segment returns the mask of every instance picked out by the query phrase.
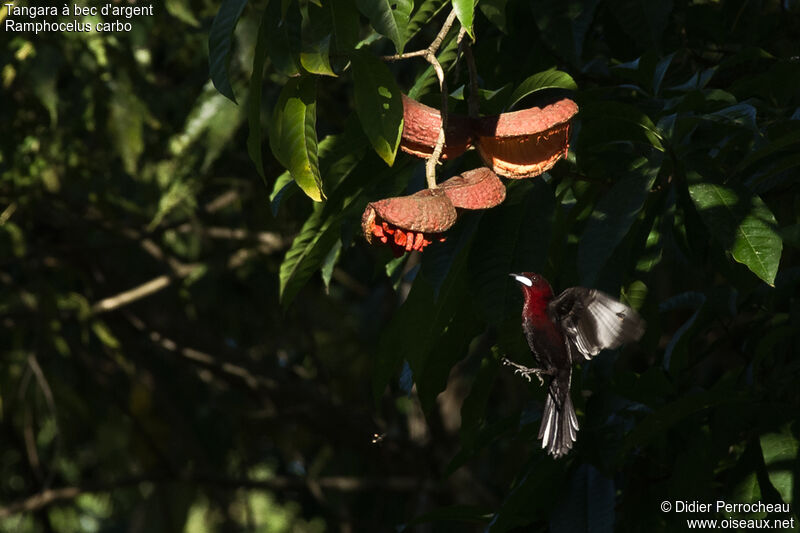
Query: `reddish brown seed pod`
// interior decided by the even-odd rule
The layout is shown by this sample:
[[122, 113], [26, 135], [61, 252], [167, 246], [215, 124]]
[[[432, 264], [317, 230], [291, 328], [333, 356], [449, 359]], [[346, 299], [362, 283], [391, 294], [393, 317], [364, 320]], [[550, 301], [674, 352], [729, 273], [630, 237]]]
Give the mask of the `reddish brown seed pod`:
[[438, 185], [447, 195], [456, 208], [465, 209], [486, 209], [496, 206], [503, 202], [506, 196], [506, 189], [502, 182], [492, 170], [485, 167], [480, 167], [455, 176]]
[[578, 105], [570, 99], [564, 98], [548, 105], [478, 119], [475, 128], [477, 139], [476, 145], [484, 162], [499, 175], [510, 178], [522, 178], [535, 177], [552, 168], [557, 161], [567, 155], [568, 147], [570, 119], [578, 112]]
[[[418, 102], [402, 94], [404, 113], [403, 131], [400, 146], [403, 151], [418, 157], [426, 158], [432, 154], [437, 141], [442, 122], [441, 115], [439, 111]], [[441, 159], [452, 159], [464, 153], [472, 144], [471, 122], [469, 118], [459, 115], [449, 114], [444, 146], [441, 154]]]
[[456, 220], [456, 210], [449, 198], [442, 189], [426, 189], [409, 196], [388, 198], [368, 204], [362, 216], [362, 229], [366, 239], [370, 244], [375, 239], [391, 246], [396, 256], [413, 249], [421, 251], [432, 242], [445, 240], [440, 234], [450, 228]]

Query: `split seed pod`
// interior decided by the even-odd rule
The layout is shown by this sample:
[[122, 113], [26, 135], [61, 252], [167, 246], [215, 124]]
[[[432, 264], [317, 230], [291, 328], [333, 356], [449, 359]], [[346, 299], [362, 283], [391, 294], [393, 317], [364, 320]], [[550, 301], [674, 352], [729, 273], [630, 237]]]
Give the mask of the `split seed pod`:
[[487, 209], [496, 206], [503, 202], [506, 196], [506, 189], [502, 182], [492, 170], [484, 166], [455, 176], [440, 184], [439, 188], [445, 192], [455, 207], [461, 209]]
[[426, 189], [409, 196], [395, 197], [369, 203], [362, 216], [362, 229], [366, 239], [370, 244], [375, 239], [390, 245], [397, 256], [402, 255], [405, 251], [416, 250], [422, 251], [424, 247], [435, 241], [443, 241], [444, 237], [440, 235], [454, 224], [456, 219], [456, 210], [449, 198], [442, 189]]
[[543, 107], [537, 107], [477, 119], [476, 130], [478, 138], [476, 145], [484, 162], [498, 174], [508, 178], [522, 178], [535, 177], [552, 168], [557, 161], [567, 155], [568, 147], [570, 119], [578, 112], [578, 105], [570, 99], [564, 98]]
[[[404, 113], [404, 119], [402, 136], [400, 146], [402, 150], [417, 157], [426, 158], [432, 154], [437, 141], [442, 122], [441, 115], [439, 111], [418, 102], [402, 94]], [[472, 145], [471, 123], [469, 119], [459, 115], [449, 114], [444, 146], [441, 154], [441, 159], [452, 159], [461, 155]]]

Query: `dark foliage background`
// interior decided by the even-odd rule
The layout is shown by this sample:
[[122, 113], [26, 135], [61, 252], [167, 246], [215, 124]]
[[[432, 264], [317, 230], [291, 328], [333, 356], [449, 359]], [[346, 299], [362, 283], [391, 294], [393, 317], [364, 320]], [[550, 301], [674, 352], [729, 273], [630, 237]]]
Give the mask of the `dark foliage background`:
[[[452, 7], [441, 0], [285, 2], [164, 0], [128, 34], [0, 34], [0, 531], [394, 531], [404, 526], [417, 531], [684, 531], [686, 514], [660, 512], [662, 500], [786, 503], [799, 510], [800, 316], [800, 180], [800, 3], [794, 1], [481, 0], [473, 18], [482, 113], [525, 107], [547, 92], [567, 91], [582, 107], [573, 127], [570, 156], [542, 177], [508, 184], [508, 199], [499, 208], [462, 217], [443, 243], [400, 261], [359, 237], [359, 219], [366, 202], [422, 188], [425, 163], [399, 152], [391, 168], [374, 153], [376, 124], [356, 100], [389, 86], [439, 108], [438, 88], [430, 66], [418, 58], [383, 66], [377, 56], [427, 47]], [[507, 272], [538, 270], [559, 290], [576, 284], [601, 288], [637, 308], [649, 324], [640, 344], [604, 354], [576, 369], [573, 395], [582, 425], [576, 449], [562, 461], [546, 457], [536, 441], [543, 391], [498, 364], [501, 356], [531, 363], [519, 326], [520, 297]], [[455, 111], [466, 113], [467, 65], [455, 63], [457, 24], [440, 49]], [[439, 169], [444, 178], [481, 164], [471, 152]], [[707, 513], [701, 518], [784, 518], [763, 513]], [[313, 169], [317, 157], [326, 203], [315, 203], [302, 193], [319, 195]], [[212, 74], [219, 90], [237, 97], [238, 107], [208, 82], [210, 32]], [[294, 142], [285, 131], [301, 124]]]

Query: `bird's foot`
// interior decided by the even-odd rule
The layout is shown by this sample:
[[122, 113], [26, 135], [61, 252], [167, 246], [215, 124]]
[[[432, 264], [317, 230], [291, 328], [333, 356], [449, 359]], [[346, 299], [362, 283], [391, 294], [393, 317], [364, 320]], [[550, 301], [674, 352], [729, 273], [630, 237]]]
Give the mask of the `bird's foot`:
[[531, 382], [531, 375], [536, 376], [540, 383], [540, 385], [544, 385], [544, 381], [541, 374], [547, 374], [543, 369], [526, 367], [518, 364], [504, 357], [503, 356], [502, 363], [506, 366], [514, 367], [514, 374], [522, 376], [529, 382]]

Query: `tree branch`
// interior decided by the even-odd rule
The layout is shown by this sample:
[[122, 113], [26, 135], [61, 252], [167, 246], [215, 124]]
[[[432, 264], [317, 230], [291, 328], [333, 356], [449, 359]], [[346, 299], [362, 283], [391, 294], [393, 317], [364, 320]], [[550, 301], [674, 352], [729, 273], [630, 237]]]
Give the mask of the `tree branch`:
[[154, 330], [149, 330], [144, 322], [136, 316], [130, 313], [124, 314], [134, 328], [147, 335], [151, 341], [167, 351], [177, 354], [195, 363], [199, 363], [241, 380], [252, 390], [262, 389], [273, 390], [277, 389], [277, 383], [271, 379], [255, 375], [242, 366], [227, 362], [221, 362], [211, 355], [192, 348], [180, 347], [177, 342], [164, 336]]
[[437, 188], [436, 179], [436, 166], [440, 164], [440, 158], [445, 142], [445, 136], [448, 114], [447, 107], [447, 87], [443, 70], [436, 56], [437, 52], [456, 19], [456, 12], [452, 9], [441, 29], [429, 46], [425, 49], [407, 53], [381, 57], [386, 61], [396, 61], [416, 57], [423, 57], [433, 68], [438, 78], [442, 101], [441, 108], [441, 126], [437, 140], [432, 153], [426, 160], [426, 179], [428, 188]]
[[136, 287], [99, 301], [92, 305], [91, 312], [96, 315], [115, 310], [119, 308], [151, 295], [169, 286], [178, 276], [172, 275], [160, 275]]

